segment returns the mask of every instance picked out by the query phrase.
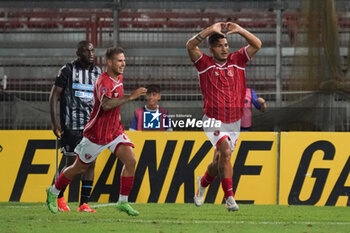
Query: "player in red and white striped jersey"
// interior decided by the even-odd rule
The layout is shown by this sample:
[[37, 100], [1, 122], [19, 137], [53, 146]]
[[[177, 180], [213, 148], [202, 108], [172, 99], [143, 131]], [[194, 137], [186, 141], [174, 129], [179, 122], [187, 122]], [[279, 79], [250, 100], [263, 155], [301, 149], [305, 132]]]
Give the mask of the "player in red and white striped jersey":
[[124, 52], [122, 48], [109, 48], [106, 52], [107, 71], [100, 75], [95, 84], [94, 89], [94, 106], [89, 121], [85, 127], [82, 140], [75, 149], [77, 157], [73, 165], [67, 167], [52, 186], [47, 189], [47, 204], [50, 211], [56, 214], [57, 210], [57, 193], [69, 184], [74, 177], [84, 172], [103, 150], [107, 148], [121, 160], [124, 165], [120, 177], [120, 193], [117, 208], [121, 211], [133, 216], [140, 214], [128, 204], [128, 196], [133, 185], [136, 161], [133, 149], [134, 145], [127, 136], [120, 121], [120, 106], [147, 93], [147, 89], [142, 87], [135, 90], [130, 96], [123, 96], [123, 72], [126, 65], [125, 60]]
[[[242, 116], [246, 89], [245, 70], [246, 62], [250, 60], [261, 47], [261, 41], [254, 35], [234, 22], [220, 22], [214, 24], [203, 30], [189, 40], [186, 45], [190, 59], [191, 59], [198, 71], [200, 86], [204, 100], [203, 112], [204, 114], [203, 120], [214, 119], [221, 122], [221, 127], [204, 127], [204, 131], [216, 149], [213, 160], [209, 165], [203, 177], [197, 177], [198, 189], [194, 197], [194, 201], [197, 206], [201, 206], [204, 200], [205, 191], [207, 186], [215, 180], [218, 175], [221, 179], [221, 183], [225, 194], [226, 208], [230, 211], [238, 210], [238, 206], [235, 201], [232, 186], [233, 169], [230, 160], [233, 151], [240, 131], [240, 120]], [[233, 53], [229, 53], [229, 47], [226, 36], [230, 34], [238, 34], [247, 40], [248, 45]], [[211, 56], [204, 54], [198, 46], [202, 41], [209, 36], [209, 41]]]

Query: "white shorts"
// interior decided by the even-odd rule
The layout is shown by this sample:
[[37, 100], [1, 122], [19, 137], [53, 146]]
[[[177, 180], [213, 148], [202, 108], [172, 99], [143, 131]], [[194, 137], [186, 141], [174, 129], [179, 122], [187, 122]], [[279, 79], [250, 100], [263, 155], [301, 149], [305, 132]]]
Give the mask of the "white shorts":
[[204, 115], [202, 119], [204, 123], [205, 120], [220, 122], [221, 126], [220, 127], [214, 126], [207, 127], [203, 127], [204, 131], [212, 144], [215, 148], [223, 139], [228, 138], [231, 146], [232, 151], [233, 151], [236, 145], [236, 143], [238, 139], [240, 131], [240, 126], [241, 120], [231, 123], [224, 123], [220, 121], [213, 118], [209, 118], [208, 116]]
[[119, 145], [124, 144], [134, 147], [134, 145], [130, 140], [124, 132], [111, 142], [105, 145], [99, 145], [92, 142], [87, 138], [83, 137], [82, 141], [76, 146], [75, 150], [74, 150], [77, 155], [78, 159], [82, 162], [88, 164], [94, 161], [101, 152], [107, 148], [113, 153], [116, 154], [117, 149]]

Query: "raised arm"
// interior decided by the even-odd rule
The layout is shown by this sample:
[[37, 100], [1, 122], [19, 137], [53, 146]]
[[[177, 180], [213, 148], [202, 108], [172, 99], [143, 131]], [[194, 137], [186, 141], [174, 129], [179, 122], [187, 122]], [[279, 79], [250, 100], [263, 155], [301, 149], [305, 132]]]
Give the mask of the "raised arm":
[[206, 28], [196, 35], [187, 41], [186, 46], [190, 58], [193, 62], [197, 60], [201, 57], [202, 53], [198, 46], [205, 38], [213, 33], [218, 33], [224, 35], [226, 35], [221, 31], [226, 28], [226, 24], [222, 22], [218, 22], [220, 23], [216, 23]]
[[238, 34], [245, 38], [248, 43], [247, 50], [247, 52], [250, 58], [252, 58], [259, 49], [261, 48], [262, 44], [262, 43], [259, 38], [258, 38], [254, 35], [248, 31], [237, 24], [232, 22], [227, 22], [226, 25], [226, 29], [229, 31], [225, 34], [239, 33]]

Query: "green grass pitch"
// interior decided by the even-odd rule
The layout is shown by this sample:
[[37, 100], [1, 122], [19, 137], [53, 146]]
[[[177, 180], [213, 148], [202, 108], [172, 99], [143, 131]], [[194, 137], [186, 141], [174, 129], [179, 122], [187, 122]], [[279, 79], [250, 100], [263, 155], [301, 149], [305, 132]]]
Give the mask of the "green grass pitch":
[[76, 211], [78, 203], [69, 203], [72, 211], [63, 213], [51, 214], [44, 203], [7, 203], [0, 203], [0, 232], [5, 233], [30, 232], [57, 232], [61, 233], [78, 232], [120, 232], [137, 233], [141, 232], [164, 233], [187, 233], [203, 233], [241, 232], [262, 233], [266, 232], [291, 233], [310, 233], [314, 232], [335, 233], [350, 232], [350, 211], [348, 207], [328, 207], [261, 205], [245, 205], [241, 204], [239, 212], [228, 212], [223, 205], [205, 204], [201, 207], [196, 207], [192, 204], [132, 204], [134, 208], [140, 212], [139, 217], [130, 217], [123, 213], [118, 211], [113, 203], [107, 204], [89, 203], [98, 213], [80, 213]]

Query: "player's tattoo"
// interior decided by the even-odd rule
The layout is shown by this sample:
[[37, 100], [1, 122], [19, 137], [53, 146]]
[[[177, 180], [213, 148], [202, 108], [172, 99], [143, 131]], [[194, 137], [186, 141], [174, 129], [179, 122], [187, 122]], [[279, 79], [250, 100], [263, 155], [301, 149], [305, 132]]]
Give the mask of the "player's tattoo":
[[204, 38], [198, 33], [195, 38], [196, 39], [200, 42], [204, 39]]

